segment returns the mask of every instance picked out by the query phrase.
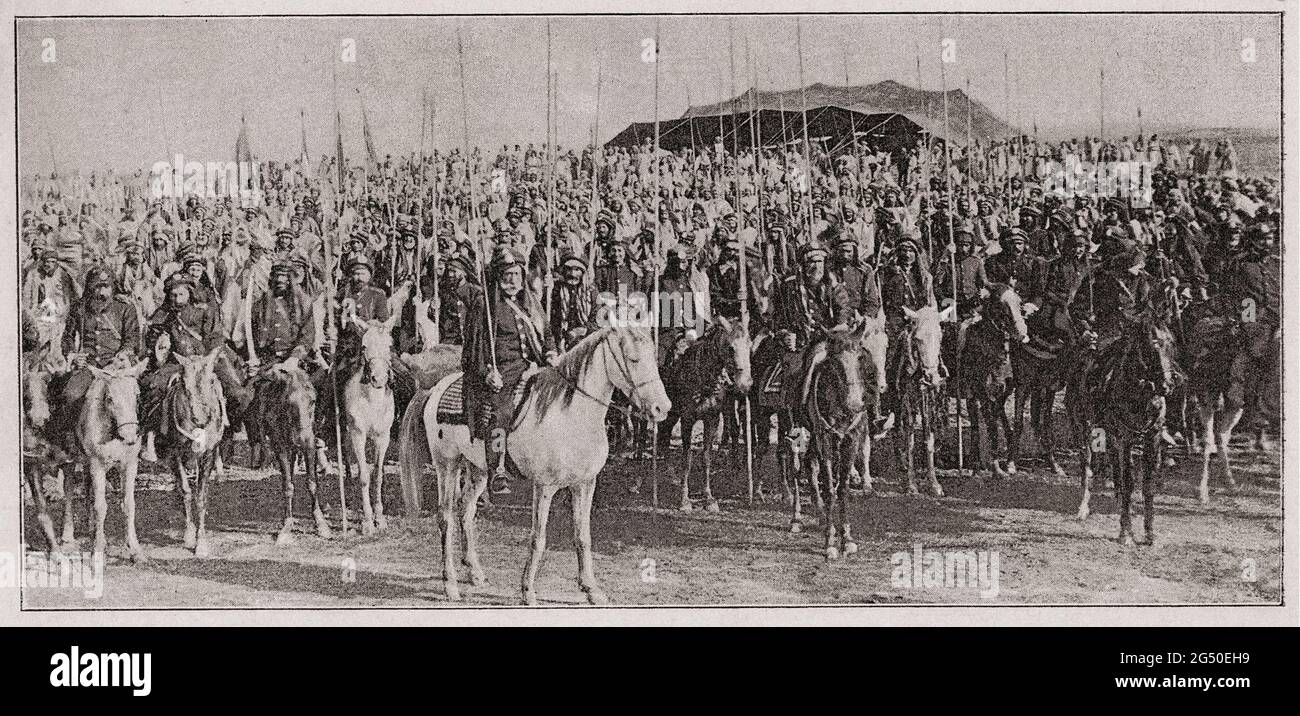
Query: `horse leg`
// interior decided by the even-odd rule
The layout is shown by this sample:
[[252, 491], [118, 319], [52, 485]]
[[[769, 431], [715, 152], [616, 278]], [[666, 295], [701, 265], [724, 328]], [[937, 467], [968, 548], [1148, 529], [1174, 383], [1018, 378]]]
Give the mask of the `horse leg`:
[[64, 513], [62, 527], [61, 544], [70, 545], [75, 543], [73, 491], [68, 478], [73, 469], [71, 463], [60, 467], [58, 472], [63, 493], [64, 507]]
[[856, 458], [861, 460], [861, 467], [860, 474], [862, 481], [862, 488], [864, 493], [870, 493], [873, 488], [873, 478], [871, 474], [871, 457], [873, 446], [870, 426], [863, 433], [863, 439]]
[[594, 573], [592, 553], [590, 521], [593, 495], [595, 490], [596, 481], [594, 477], [590, 480], [569, 487], [573, 514], [574, 541], [579, 565], [578, 585], [586, 595], [589, 603], [593, 605], [608, 605], [608, 597], [599, 586]]
[[197, 528], [197, 534], [194, 552], [196, 557], [205, 559], [209, 554], [206, 526], [207, 495], [213, 467], [210, 453], [197, 457], [195, 471], [197, 484], [196, 497], [196, 507], [198, 523]]
[[837, 559], [840, 554], [836, 541], [835, 501], [834, 490], [835, 475], [833, 471], [835, 466], [828, 448], [826, 455], [820, 454], [814, 459], [824, 473], [824, 480], [815, 480], [812, 489], [818, 493], [824, 536], [824, 556], [827, 561]]
[[905, 472], [907, 483], [907, 492], [910, 496], [919, 494], [914, 477], [914, 462], [915, 440], [914, 426], [908, 426], [904, 434], [899, 437], [901, 441], [899, 446], [900, 458]]
[[693, 507], [689, 497], [689, 477], [693, 460], [692, 439], [691, 439], [695, 422], [693, 418], [684, 417], [681, 421], [682, 443], [685, 461], [685, 465], [681, 479], [681, 498], [679, 506], [680, 511], [691, 511]]
[[1199, 500], [1202, 505], [1208, 505], [1210, 501], [1209, 479], [1211, 456], [1215, 451], [1214, 419], [1215, 407], [1211, 401], [1198, 402], [1198, 413], [1201, 425], [1202, 437], [1202, 456], [1201, 477], [1199, 485]]
[[312, 500], [312, 512], [316, 527], [318, 536], [328, 540], [332, 535], [331, 530], [322, 510], [319, 498], [318, 483], [318, 472], [321, 468], [317, 461], [316, 449], [312, 443], [301, 448], [307, 476], [307, 486]]
[[366, 450], [366, 432], [349, 427], [349, 434], [350, 443], [358, 466], [358, 475], [360, 483], [362, 510], [361, 528], [362, 534], [366, 536], [373, 535], [375, 531], [374, 515], [370, 492], [371, 479], [370, 468], [367, 463]]
[[138, 458], [128, 458], [127, 464], [122, 468], [123, 482], [122, 507], [124, 515], [126, 536], [126, 542], [132, 561], [138, 564], [146, 562], [147, 558], [138, 541], [135, 519], [136, 510], [135, 495], [135, 485], [138, 474]]
[[94, 538], [92, 555], [95, 562], [102, 562], [106, 548], [106, 541], [104, 526], [107, 510], [106, 492], [107, 474], [106, 467], [97, 460], [91, 459], [89, 466], [89, 473], [93, 489], [94, 509], [93, 526]]
[[294, 543], [293, 526], [294, 522], [293, 515], [293, 474], [295, 463], [295, 455], [293, 449], [281, 449], [276, 452], [276, 456], [282, 476], [283, 515], [282, 524], [276, 539], [277, 545], [288, 545]]
[[703, 421], [704, 438], [703, 449], [704, 483], [704, 495], [707, 512], [719, 512], [719, 505], [711, 491], [711, 452], [720, 419], [724, 416], [715, 413], [712, 417], [705, 417]]
[[437, 517], [442, 543], [444, 591], [448, 600], [457, 601], [461, 598], [458, 583], [458, 578], [455, 562], [455, 553], [458, 540], [456, 533], [457, 529], [454, 513], [461, 497], [461, 467], [452, 461], [435, 458], [435, 471], [437, 475], [439, 503]]
[[1055, 392], [1050, 389], [1041, 389], [1032, 399], [1032, 407], [1035, 412], [1033, 423], [1035, 433], [1051, 469], [1056, 476], [1063, 477], [1067, 474], [1058, 461], [1056, 455], [1056, 435], [1054, 429], [1052, 412], [1055, 400]]
[[385, 460], [390, 440], [390, 434], [388, 429], [381, 429], [372, 437], [375, 447], [374, 504], [375, 523], [378, 530], [386, 529], [388, 525], [384, 511], [383, 498], [383, 487]]
[[1238, 489], [1238, 485], [1233, 475], [1230, 460], [1229, 448], [1232, 431], [1242, 416], [1244, 409], [1238, 408], [1230, 412], [1221, 413], [1218, 423], [1218, 441], [1221, 448], [1220, 456], [1229, 490], [1235, 493]]
[[938, 499], [944, 496], [943, 489], [938, 481], [935, 463], [935, 447], [936, 437], [933, 425], [927, 417], [923, 424], [925, 428], [926, 460], [927, 477], [932, 495]]
[[1115, 487], [1120, 504], [1120, 534], [1118, 540], [1121, 545], [1127, 546], [1135, 544], [1132, 531], [1131, 512], [1133, 481], [1132, 468], [1130, 464], [1131, 452], [1126, 440], [1117, 440], [1111, 435], [1112, 442], [1121, 442], [1118, 448], [1107, 452], [1112, 461], [1111, 469], [1114, 476]]
[[792, 516], [790, 524], [790, 533], [795, 534], [802, 532], [802, 513], [799, 475], [794, 467], [794, 456], [792, 452], [784, 455], [779, 454], [778, 459], [782, 475], [783, 484], [789, 496], [792, 507]]
[[1086, 520], [1090, 513], [1090, 501], [1091, 497], [1090, 490], [1093, 473], [1092, 463], [1093, 457], [1092, 444], [1086, 441], [1081, 451], [1081, 500], [1076, 515], [1080, 521]]
[[188, 470], [185, 464], [183, 455], [179, 455], [173, 458], [178, 484], [178, 490], [180, 494], [186, 521], [184, 536], [184, 545], [186, 549], [194, 550], [196, 543], [196, 530], [193, 515], [193, 497]]
[[1154, 501], [1159, 472], [1163, 466], [1161, 439], [1158, 435], [1154, 435], [1146, 441], [1143, 459], [1142, 491], [1144, 508], [1144, 528], [1146, 535], [1145, 545], [1153, 547], [1155, 543], [1154, 520]]
[[[1021, 442], [1023, 438], [1024, 426], [1024, 415], [1025, 401], [1028, 397], [1029, 391], [1026, 387], [1017, 385], [1013, 390], [1011, 399], [1013, 416], [1012, 427], [1009, 431], [1007, 448], [1008, 454], [1008, 467], [1014, 466], [1018, 462]], [[1037, 414], [1031, 408], [1031, 426]]]
[[31, 465], [32, 469], [25, 470], [37, 511], [37, 519], [47, 543], [50, 552], [57, 551], [59, 544], [55, 535], [52, 521], [49, 513], [47, 500], [42, 485], [43, 472], [38, 465]]
[[[849, 480], [852, 464], [855, 456], [860, 454], [860, 450], [854, 436], [850, 435], [840, 447], [839, 456], [841, 473], [836, 487], [841, 535], [841, 546], [845, 556], [856, 554], [858, 547], [852, 536], [847, 511], [847, 504], [850, 492]], [[863, 432], [869, 433], [869, 428]]]
[[558, 488], [552, 485], [533, 484], [533, 520], [530, 555], [523, 575], [522, 584], [523, 601], [527, 605], [532, 606], [537, 604], [534, 584], [544, 556], [546, 544], [546, 529], [552, 500]]
[[1007, 475], [1015, 475], [1017, 470], [1015, 460], [1009, 457], [1011, 437], [1011, 429], [1010, 420], [1006, 412], [1007, 395], [1003, 392], [994, 403], [993, 411], [995, 434], [992, 444], [995, 469], [998, 465], [998, 454], [1007, 458], [1006, 471]]
[[471, 584], [476, 587], [486, 586], [488, 581], [478, 556], [477, 547], [476, 516], [478, 508], [478, 497], [486, 491], [488, 482], [485, 474], [481, 477], [475, 474], [464, 496], [461, 507], [461, 533], [464, 551], [461, 563], [469, 568]]

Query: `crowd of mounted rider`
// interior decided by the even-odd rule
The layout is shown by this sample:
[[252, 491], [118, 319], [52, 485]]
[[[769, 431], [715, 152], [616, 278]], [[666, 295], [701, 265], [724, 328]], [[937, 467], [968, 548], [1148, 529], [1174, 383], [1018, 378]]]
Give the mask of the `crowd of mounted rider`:
[[[998, 142], [955, 151], [945, 162], [941, 141], [892, 156], [859, 143], [832, 154], [823, 147], [773, 147], [734, 155], [721, 146], [669, 153], [638, 149], [556, 149], [533, 145], [388, 158], [378, 164], [269, 162], [261, 170], [260, 202], [245, 206], [238, 195], [154, 197], [146, 172], [37, 177], [23, 186], [20, 243], [25, 370], [52, 373], [50, 434], [65, 433], [90, 380], [89, 370], [149, 362], [140, 380], [144, 457], [151, 460], [153, 436], [168, 429], [164, 393], [179, 369], [176, 357], [216, 354], [216, 374], [226, 392], [246, 391], [270, 365], [297, 364], [319, 382], [355, 359], [366, 322], [401, 313], [393, 332], [395, 351], [418, 354], [433, 342], [463, 344], [466, 413], [480, 438], [509, 425], [511, 396], [520, 379], [600, 329], [610, 297], [667, 292], [689, 300], [693, 315], [747, 322], [750, 336], [766, 336], [754, 364], [772, 367], [753, 381], [776, 389], [827, 334], [865, 319], [882, 318], [891, 339], [887, 369], [892, 375], [907, 356], [899, 337], [917, 309], [934, 306], [954, 328], [976, 320], [990, 288], [1011, 286], [1023, 302], [1033, 349], [1049, 353], [1072, 347], [1103, 349], [1137, 313], [1161, 309], [1173, 324], [1190, 315], [1225, 315], [1241, 326], [1243, 357], [1230, 366], [1252, 387], [1278, 357], [1280, 190], [1275, 179], [1242, 175], [1230, 147], [1186, 147], [1141, 136], [1136, 141]], [[1034, 167], [1076, 152], [1084, 161], [1149, 161], [1155, 166], [1147, 197], [1066, 195], [1036, 180]], [[701, 333], [681, 322], [660, 318], [661, 363], [672, 364]], [[888, 390], [871, 419], [885, 426], [894, 407]], [[485, 438], [489, 466], [503, 463], [502, 443]], [[317, 406], [323, 426], [334, 408], [324, 399]]]

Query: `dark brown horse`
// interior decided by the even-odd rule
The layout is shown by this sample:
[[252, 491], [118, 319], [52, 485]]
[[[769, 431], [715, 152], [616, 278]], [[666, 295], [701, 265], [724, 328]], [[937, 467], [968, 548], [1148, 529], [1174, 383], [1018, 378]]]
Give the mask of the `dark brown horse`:
[[[1021, 300], [1013, 287], [1006, 284], [992, 284], [987, 289], [987, 294], [978, 315], [962, 323], [957, 330], [945, 336], [945, 364], [957, 366], [951, 386], [957, 397], [967, 401], [971, 427], [971, 439], [976, 457], [972, 464], [973, 472], [988, 468], [1000, 478], [1015, 472], [1014, 440], [1005, 406], [1012, 393], [1012, 355], [1014, 348], [1027, 340], [1027, 330], [1021, 307]], [[1003, 436], [1011, 455], [1005, 472], [998, 460], [999, 436]], [[989, 461], [980, 432], [981, 423], [985, 426], [993, 459]]]
[[[750, 362], [750, 341], [747, 329], [741, 322], [731, 322], [720, 316], [716, 322], [680, 356], [660, 368], [667, 394], [673, 406], [666, 420], [659, 425], [661, 445], [665, 445], [674, 425], [679, 423], [685, 462], [681, 478], [681, 510], [688, 511], [693, 508], [689, 496], [689, 480], [692, 464], [692, 433], [696, 423], [703, 421], [704, 496], [706, 511], [718, 511], [718, 503], [711, 490], [712, 453], [724, 407], [728, 405], [727, 398], [737, 395], [744, 396], [752, 386]], [[633, 490], [640, 488], [639, 476]]]
[[320, 504], [318, 490], [318, 467], [315, 432], [316, 391], [307, 373], [292, 360], [270, 367], [254, 380], [254, 396], [245, 417], [250, 443], [264, 447], [275, 455], [282, 476], [284, 507], [283, 521], [277, 536], [277, 544], [290, 544], [294, 541], [293, 493], [293, 475], [298, 456], [302, 457], [306, 473], [308, 490], [312, 499], [312, 512], [318, 536], [329, 539], [331, 531]]
[[1154, 500], [1159, 472], [1163, 467], [1161, 434], [1166, 419], [1166, 399], [1183, 379], [1174, 361], [1174, 337], [1165, 324], [1150, 309], [1136, 320], [1125, 320], [1121, 337], [1099, 351], [1094, 360], [1087, 361], [1067, 389], [1067, 407], [1075, 424], [1086, 429], [1083, 454], [1082, 497], [1078, 515], [1081, 520], [1089, 515], [1091, 464], [1093, 453], [1105, 453], [1120, 504], [1120, 543], [1134, 544], [1130, 510], [1135, 481], [1131, 462], [1133, 446], [1142, 448], [1142, 488], [1144, 504], [1144, 526], [1148, 544], [1154, 544]]

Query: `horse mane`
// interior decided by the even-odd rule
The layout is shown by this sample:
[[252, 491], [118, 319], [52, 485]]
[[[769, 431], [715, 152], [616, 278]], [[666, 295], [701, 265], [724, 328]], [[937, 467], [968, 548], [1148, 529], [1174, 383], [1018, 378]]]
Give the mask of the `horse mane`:
[[539, 407], [538, 420], [553, 405], [558, 402], [561, 407], [568, 408], [576, 392], [576, 387], [582, 375], [592, 362], [597, 349], [614, 329], [606, 327], [589, 334], [561, 356], [555, 366], [542, 369], [532, 378], [532, 393]]

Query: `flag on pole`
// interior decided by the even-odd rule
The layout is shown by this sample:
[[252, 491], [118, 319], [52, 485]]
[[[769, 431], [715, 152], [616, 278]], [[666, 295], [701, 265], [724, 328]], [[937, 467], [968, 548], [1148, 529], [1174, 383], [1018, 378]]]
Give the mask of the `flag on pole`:
[[339, 192], [343, 192], [346, 173], [345, 170], [345, 162], [341, 128], [341, 114], [336, 110], [336, 165]]
[[368, 171], [372, 171], [379, 164], [376, 150], [374, 145], [373, 138], [368, 121], [368, 115], [363, 101], [362, 105], [363, 127], [363, 136], [367, 158]]
[[301, 147], [300, 158], [304, 167], [308, 165], [309, 161], [309, 155], [307, 147], [307, 142], [305, 130], [305, 110], [300, 108]]
[[245, 119], [241, 114], [241, 124], [235, 146], [235, 158], [236, 162], [243, 162], [252, 163], [252, 157], [250, 143]]

